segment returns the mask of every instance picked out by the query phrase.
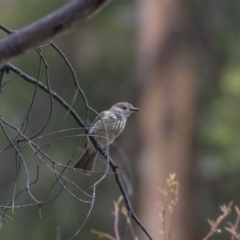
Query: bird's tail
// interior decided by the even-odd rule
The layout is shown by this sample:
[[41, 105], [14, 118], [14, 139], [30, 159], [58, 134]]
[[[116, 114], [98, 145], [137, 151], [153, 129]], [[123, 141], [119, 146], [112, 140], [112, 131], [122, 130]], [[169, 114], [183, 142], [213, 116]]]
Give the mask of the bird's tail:
[[84, 152], [80, 159], [78, 160], [74, 166], [74, 168], [84, 169], [83, 170], [83, 171], [85, 174], [90, 176], [91, 175], [93, 170], [94, 170], [96, 160], [98, 153], [98, 151], [91, 151], [87, 148]]

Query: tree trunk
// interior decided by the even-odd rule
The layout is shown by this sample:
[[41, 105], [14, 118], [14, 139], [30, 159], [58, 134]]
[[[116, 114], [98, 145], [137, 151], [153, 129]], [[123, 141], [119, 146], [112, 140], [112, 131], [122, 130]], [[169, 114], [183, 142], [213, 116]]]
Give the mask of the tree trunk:
[[[157, 189], [158, 187], [163, 188], [166, 184], [166, 179], [170, 173], [176, 173], [180, 183], [180, 199], [174, 217], [173, 227], [171, 235], [173, 240], [194, 240], [194, 211], [193, 176], [192, 172], [194, 139], [194, 124], [196, 109], [196, 86], [197, 72], [192, 59], [194, 58], [193, 53], [189, 50], [184, 37], [187, 26], [187, 18], [182, 9], [181, 1], [177, 0], [162, 1], [156, 0], [147, 1], [145, 0], [138, 0], [139, 14], [139, 67], [138, 74], [141, 88], [140, 105], [141, 112], [140, 117], [141, 150], [139, 164], [139, 206], [141, 218], [153, 235], [154, 239], [164, 239], [159, 232], [160, 226], [160, 221], [156, 204], [161, 199], [161, 195]], [[165, 222], [168, 226], [169, 221]]]

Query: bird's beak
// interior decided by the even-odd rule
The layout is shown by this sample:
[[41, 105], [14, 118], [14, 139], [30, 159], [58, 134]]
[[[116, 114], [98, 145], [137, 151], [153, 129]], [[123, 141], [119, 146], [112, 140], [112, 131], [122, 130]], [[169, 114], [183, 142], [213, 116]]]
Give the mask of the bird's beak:
[[134, 107], [133, 106], [130, 110], [133, 112], [135, 112], [139, 111], [139, 109]]

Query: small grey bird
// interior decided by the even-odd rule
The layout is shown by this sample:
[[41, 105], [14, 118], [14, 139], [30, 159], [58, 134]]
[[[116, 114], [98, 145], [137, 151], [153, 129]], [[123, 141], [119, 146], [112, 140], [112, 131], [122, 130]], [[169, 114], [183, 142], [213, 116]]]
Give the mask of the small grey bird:
[[[100, 146], [104, 149], [114, 141], [116, 137], [118, 137], [125, 127], [127, 119], [133, 111], [134, 112], [139, 111], [139, 109], [134, 107], [129, 103], [125, 102], [121, 102], [114, 105], [108, 110], [104, 111], [99, 114], [101, 118], [97, 117], [92, 124], [90, 129], [89, 134], [93, 135]], [[84, 152], [80, 159], [79, 159], [73, 167], [76, 168], [83, 169], [83, 172], [88, 175], [91, 175], [93, 170], [94, 170], [96, 158], [97, 158], [98, 152], [95, 148], [90, 139], [87, 139]], [[105, 133], [106, 128], [107, 137]], [[105, 125], [105, 130], [104, 128]]]

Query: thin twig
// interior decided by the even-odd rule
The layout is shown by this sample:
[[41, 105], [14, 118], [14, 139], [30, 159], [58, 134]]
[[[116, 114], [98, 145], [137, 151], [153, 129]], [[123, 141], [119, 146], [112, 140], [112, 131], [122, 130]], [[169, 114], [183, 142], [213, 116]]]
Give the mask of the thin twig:
[[235, 238], [238, 239], [240, 238], [240, 234], [237, 233], [237, 229], [239, 225], [240, 221], [240, 209], [236, 206], [235, 205], [235, 209], [237, 216], [235, 223], [236, 224], [228, 223], [230, 226], [231, 227], [225, 227], [225, 230], [229, 232], [231, 235], [231, 240], [235, 240]]
[[218, 228], [220, 227], [219, 226], [222, 221], [230, 214], [232, 205], [233, 203], [231, 202], [227, 205], [229, 206], [224, 205], [220, 206], [220, 208], [222, 212], [222, 214], [215, 220], [217, 221], [209, 220], [208, 219], [209, 225], [210, 223], [211, 228], [207, 234], [203, 239], [203, 240], [207, 240], [213, 235], [217, 232], [219, 232], [222, 230]]
[[[128, 196], [125, 189], [124, 185], [123, 185], [120, 172], [118, 170], [119, 165], [116, 165], [106, 152], [102, 149], [96, 141], [94, 137], [95, 136], [91, 136], [87, 135], [92, 142], [95, 147], [104, 157], [107, 161], [109, 158], [109, 164], [114, 173], [115, 178], [120, 190], [122, 194], [129, 214], [137, 224], [148, 237], [150, 240], [154, 239], [153, 238], [144, 225], [143, 225], [134, 212]], [[59, 95], [50, 89], [47, 88], [43, 83], [39, 82], [38, 81], [39, 88], [48, 93], [50, 91], [54, 99], [58, 101], [72, 116], [81, 127], [85, 129], [86, 134], [90, 133], [89, 132], [85, 125], [78, 115], [67, 102], [62, 99]], [[10, 64], [6, 64], [10, 71], [11, 70], [19, 75], [27, 81], [33, 84], [37, 84], [37, 80], [29, 76], [14, 66]]]

